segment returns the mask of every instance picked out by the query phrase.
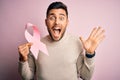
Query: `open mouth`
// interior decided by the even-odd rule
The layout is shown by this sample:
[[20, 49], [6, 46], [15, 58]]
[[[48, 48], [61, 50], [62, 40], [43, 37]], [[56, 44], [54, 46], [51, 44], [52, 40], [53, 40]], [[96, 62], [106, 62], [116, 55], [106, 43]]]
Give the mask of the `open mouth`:
[[60, 38], [61, 28], [59, 27], [54, 27], [53, 30], [53, 36], [56, 38]]

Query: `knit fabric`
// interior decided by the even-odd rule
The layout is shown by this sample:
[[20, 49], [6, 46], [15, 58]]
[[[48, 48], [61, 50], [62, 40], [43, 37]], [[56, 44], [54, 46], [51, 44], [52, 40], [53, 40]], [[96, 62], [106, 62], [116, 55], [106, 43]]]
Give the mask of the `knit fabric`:
[[47, 36], [44, 38], [40, 40], [45, 44], [46, 44], [48, 50], [49, 56], [46, 55], [40, 51], [38, 55], [38, 59], [36, 60], [32, 54], [31, 52], [28, 56], [29, 57], [28, 61], [24, 62], [19, 62], [19, 71], [23, 79], [24, 80], [30, 80], [34, 78], [34, 77], [36, 73], [36, 76], [37, 80], [78, 80], [79, 77], [84, 80], [90, 80], [93, 73], [94, 67], [94, 57], [90, 58], [87, 58], [84, 53], [85, 51], [83, 49], [80, 39], [74, 36], [67, 34], [65, 34], [61, 40], [57, 41], [53, 41], [50, 36]]

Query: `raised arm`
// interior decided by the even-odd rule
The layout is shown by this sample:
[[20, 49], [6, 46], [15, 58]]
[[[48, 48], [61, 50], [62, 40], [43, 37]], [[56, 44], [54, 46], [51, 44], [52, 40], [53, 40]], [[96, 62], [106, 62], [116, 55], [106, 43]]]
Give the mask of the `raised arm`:
[[19, 59], [20, 61], [19, 62], [19, 66], [18, 64], [19, 68], [18, 69], [21, 76], [23, 80], [33, 80], [34, 79], [35, 69], [35, 63], [33, 55], [30, 53], [29, 49], [32, 44], [30, 43], [25, 43], [27, 44], [23, 44], [18, 47], [19, 55], [20, 55]]

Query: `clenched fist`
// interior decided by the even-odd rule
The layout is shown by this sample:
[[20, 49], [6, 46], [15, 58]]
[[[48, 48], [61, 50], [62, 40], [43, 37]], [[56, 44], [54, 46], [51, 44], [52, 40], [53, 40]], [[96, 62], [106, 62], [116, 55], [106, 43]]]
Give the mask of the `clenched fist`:
[[29, 52], [30, 46], [31, 48], [32, 43], [27, 43], [23, 44], [19, 46], [18, 45], [18, 50], [20, 57], [20, 61], [27, 61]]

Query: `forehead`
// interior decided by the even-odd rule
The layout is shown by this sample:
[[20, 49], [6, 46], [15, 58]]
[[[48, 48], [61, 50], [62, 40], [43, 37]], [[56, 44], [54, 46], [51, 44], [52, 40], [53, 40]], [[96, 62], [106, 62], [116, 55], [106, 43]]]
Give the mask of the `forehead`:
[[66, 13], [64, 9], [51, 9], [49, 12], [48, 16], [51, 15], [61, 15], [66, 16]]

